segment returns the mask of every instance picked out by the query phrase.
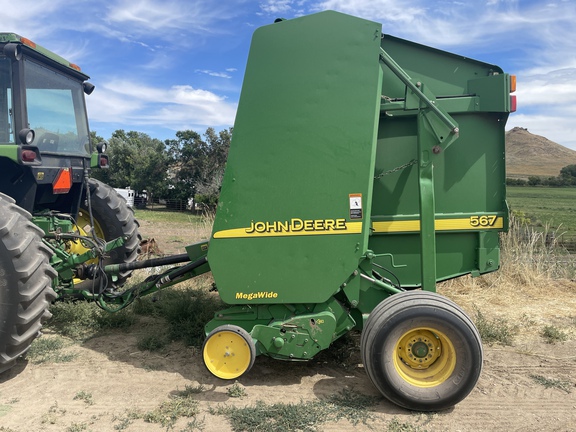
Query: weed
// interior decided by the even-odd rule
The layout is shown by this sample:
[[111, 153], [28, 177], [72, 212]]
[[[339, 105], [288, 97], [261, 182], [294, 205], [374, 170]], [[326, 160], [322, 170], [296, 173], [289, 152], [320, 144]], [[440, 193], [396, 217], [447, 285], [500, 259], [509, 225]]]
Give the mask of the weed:
[[112, 418], [112, 422], [118, 421], [119, 423], [114, 425], [114, 430], [124, 430], [128, 428], [133, 422], [133, 420], [141, 418], [143, 416], [140, 412], [136, 411], [126, 411], [125, 416], [118, 417], [114, 415]]
[[78, 354], [70, 353], [62, 353], [61, 350], [66, 346], [63, 340], [59, 338], [50, 338], [44, 337], [34, 340], [26, 356], [33, 364], [50, 363], [62, 363], [69, 362], [76, 358]]
[[209, 408], [210, 413], [227, 417], [234, 431], [264, 431], [277, 432], [289, 430], [316, 431], [324, 423], [345, 418], [355, 425], [360, 422], [365, 423], [373, 417], [366, 409], [377, 402], [378, 398], [369, 397], [352, 392], [342, 393], [324, 400], [308, 401], [302, 401], [296, 404], [287, 403], [280, 403], [269, 405], [259, 400], [253, 406], [241, 407], [220, 406], [216, 408]]
[[126, 309], [113, 313], [109, 313], [101, 310], [100, 309], [96, 315], [96, 321], [100, 329], [106, 329], [110, 328], [119, 329], [125, 329], [130, 327], [135, 324], [136, 320], [136, 315], [132, 310]]
[[84, 401], [87, 405], [93, 405], [94, 403], [92, 396], [92, 394], [84, 391], [81, 391], [77, 392], [73, 399], [76, 400], [80, 400]]
[[[158, 300], [157, 294], [155, 294], [145, 297], [138, 297], [132, 305], [132, 310], [135, 314], [145, 316], [158, 316], [157, 312], [158, 308], [155, 304]], [[161, 292], [162, 296], [165, 294]]]
[[368, 407], [375, 405], [381, 398], [379, 397], [365, 395], [352, 391], [341, 390], [339, 393], [331, 395], [327, 398], [327, 402], [331, 404], [335, 407], [335, 419], [345, 418], [354, 425], [356, 425], [361, 422], [366, 425], [369, 419], [373, 419], [373, 417], [368, 411]]
[[559, 380], [545, 377], [541, 375], [530, 375], [531, 378], [537, 383], [544, 386], [546, 388], [557, 388], [566, 392], [567, 393], [571, 393], [570, 387], [574, 386], [568, 381]]
[[218, 296], [208, 292], [204, 289], [194, 289], [188, 288], [181, 290], [168, 289], [160, 294], [157, 299], [145, 298], [135, 304], [134, 310], [136, 313], [162, 317], [168, 322], [168, 338], [172, 340], [181, 340], [188, 345], [200, 347], [205, 339], [204, 325], [212, 319], [217, 310], [222, 309], [224, 305]]
[[74, 302], [62, 301], [52, 305], [50, 310], [53, 315], [49, 322], [48, 320], [47, 326], [53, 328], [61, 334], [76, 340], [82, 340], [95, 334], [99, 327], [97, 317], [100, 311], [95, 304], [83, 302]]
[[167, 428], [171, 428], [180, 417], [193, 417], [199, 413], [199, 403], [194, 399], [187, 397], [172, 397], [172, 398], [164, 402], [154, 410], [146, 413], [141, 417], [147, 422], [152, 423], [158, 423]]
[[84, 340], [94, 336], [100, 331], [104, 329], [124, 329], [133, 325], [136, 321], [136, 316], [132, 310], [122, 310], [113, 314], [102, 310], [94, 303], [63, 301], [52, 305], [50, 310], [53, 315], [46, 325], [59, 333], [75, 340]]
[[242, 398], [248, 395], [247, 394], [247, 393], [244, 387], [243, 387], [237, 382], [235, 382], [232, 386], [228, 387], [227, 391], [227, 395], [230, 397], [235, 398]]
[[328, 407], [326, 403], [320, 401], [306, 402], [301, 402], [297, 404], [281, 403], [270, 405], [258, 400], [255, 405], [240, 408], [234, 407], [224, 407], [220, 406], [215, 409], [211, 409], [211, 413], [225, 416], [231, 424], [231, 429], [237, 432], [244, 431], [250, 431], [257, 432], [261, 431], [272, 432], [282, 432], [290, 430], [310, 431], [318, 431], [317, 427], [328, 419]]
[[181, 397], [191, 397], [192, 395], [199, 394], [205, 391], [206, 389], [204, 385], [200, 384], [196, 386], [193, 386], [185, 385], [185, 389], [180, 391], [176, 391], [176, 396]]
[[509, 324], [506, 319], [500, 319], [496, 318], [491, 320], [487, 319], [477, 307], [476, 309], [476, 321], [475, 319], [476, 326], [480, 334], [482, 341], [489, 344], [495, 343], [499, 343], [503, 345], [512, 345], [513, 338], [517, 329]]
[[143, 369], [149, 372], [150, 371], [154, 371], [161, 370], [163, 366], [159, 363], [146, 363], [142, 365]]
[[542, 335], [548, 344], [553, 344], [557, 342], [561, 342], [566, 341], [568, 337], [567, 333], [561, 330], [556, 327], [551, 325], [548, 325], [543, 328]]
[[387, 426], [386, 431], [389, 432], [425, 432], [427, 431], [419, 426], [412, 423], [401, 423], [395, 416]]
[[531, 327], [533, 327], [537, 325], [537, 321], [530, 317], [525, 311], [520, 318], [520, 319], [522, 326]]
[[86, 423], [72, 423], [67, 429], [66, 427], [66, 432], [79, 432], [86, 431], [88, 427]]
[[49, 408], [48, 413], [44, 414], [41, 421], [44, 425], [45, 423], [52, 424], [56, 424], [59, 416], [62, 416], [66, 414], [66, 409], [60, 409], [57, 402], [53, 402], [55, 403]]
[[192, 432], [197, 430], [202, 431], [203, 431], [205, 427], [205, 423], [204, 420], [201, 420], [195, 417], [192, 421], [188, 422], [185, 428], [180, 431], [183, 432]]
[[127, 429], [132, 423], [132, 420], [128, 418], [122, 418], [118, 424], [114, 425], [114, 430], [118, 430], [119, 431]]
[[138, 349], [142, 350], [153, 351], [158, 351], [165, 347], [170, 341], [168, 337], [164, 328], [160, 327], [154, 327], [153, 330], [148, 331], [148, 333], [138, 338], [137, 345]]
[[[199, 402], [193, 399], [188, 395], [196, 393], [201, 386], [195, 388], [186, 387], [186, 390], [180, 392], [166, 401], [161, 403], [158, 407], [151, 411], [144, 413], [135, 410], [127, 411], [125, 416], [119, 417], [115, 417], [111, 420], [120, 422], [114, 426], [114, 430], [124, 430], [136, 419], [142, 419], [148, 423], [159, 423], [168, 430], [172, 429], [180, 417], [195, 417], [200, 411]], [[187, 427], [184, 431], [202, 430], [204, 423], [195, 419], [188, 423]]]

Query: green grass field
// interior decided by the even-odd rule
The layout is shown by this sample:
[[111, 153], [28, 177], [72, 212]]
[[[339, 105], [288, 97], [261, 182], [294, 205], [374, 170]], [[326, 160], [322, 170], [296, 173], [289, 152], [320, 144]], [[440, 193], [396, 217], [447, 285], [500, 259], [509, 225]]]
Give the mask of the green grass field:
[[181, 211], [181, 212], [160, 207], [148, 209], [135, 209], [135, 215], [137, 220], [146, 220], [146, 221], [163, 223], [176, 224], [201, 223], [203, 217], [193, 214], [188, 211]]
[[576, 235], [576, 188], [555, 188], [533, 187], [519, 187], [507, 186], [507, 200], [512, 211], [519, 212], [523, 212], [530, 220], [530, 225], [542, 229], [548, 227], [548, 231], [557, 231], [557, 235], [564, 233], [569, 236]]

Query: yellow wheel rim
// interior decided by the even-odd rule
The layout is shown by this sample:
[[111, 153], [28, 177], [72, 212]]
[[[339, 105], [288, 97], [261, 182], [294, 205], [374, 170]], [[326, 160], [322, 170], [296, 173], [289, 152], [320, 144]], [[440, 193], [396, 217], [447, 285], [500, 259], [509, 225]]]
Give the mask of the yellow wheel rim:
[[415, 386], [425, 388], [440, 385], [450, 377], [456, 367], [456, 352], [452, 343], [448, 337], [435, 329], [422, 327], [411, 330], [400, 337], [396, 345], [393, 360], [396, 371], [405, 381]]
[[[74, 231], [83, 236], [92, 236], [90, 229], [90, 220], [88, 211], [80, 209], [77, 219], [77, 226], [74, 227]], [[80, 240], [78, 240], [69, 242], [67, 250], [68, 253], [78, 255], [86, 252], [90, 249], [84, 246]], [[100, 225], [96, 219], [94, 219], [94, 229], [95, 233], [98, 238], [105, 239], [103, 231]], [[86, 262], [86, 265], [94, 264], [98, 262], [97, 258]], [[82, 279], [74, 278], [74, 284], [82, 282]]]
[[236, 379], [249, 369], [252, 361], [252, 353], [247, 341], [239, 334], [233, 331], [223, 330], [213, 334], [210, 338], [206, 340], [203, 350], [203, 355], [204, 361], [209, 371], [218, 378], [225, 379]]

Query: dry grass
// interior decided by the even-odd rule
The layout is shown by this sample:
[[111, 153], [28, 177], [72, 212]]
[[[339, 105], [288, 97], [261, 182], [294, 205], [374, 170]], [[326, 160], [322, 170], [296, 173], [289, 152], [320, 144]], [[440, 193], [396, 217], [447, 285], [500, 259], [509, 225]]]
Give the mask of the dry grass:
[[519, 325], [519, 336], [540, 334], [545, 325], [556, 325], [562, 330], [571, 325], [566, 318], [573, 316], [576, 309], [576, 299], [574, 295], [576, 291], [575, 275], [576, 259], [558, 248], [554, 241], [546, 242], [547, 232], [537, 232], [512, 218], [510, 231], [502, 236], [501, 248], [502, 252], [501, 267], [499, 271], [474, 278], [468, 276], [445, 282], [439, 285], [439, 292], [451, 298], [473, 316], [478, 309], [491, 318], [501, 318]]
[[185, 253], [184, 247], [210, 238], [212, 227], [214, 220], [214, 214], [205, 214], [201, 216], [197, 216], [189, 213], [179, 213], [163, 211], [137, 211], [136, 216], [140, 224], [140, 232], [143, 238], [154, 238], [164, 255], [171, 255]]

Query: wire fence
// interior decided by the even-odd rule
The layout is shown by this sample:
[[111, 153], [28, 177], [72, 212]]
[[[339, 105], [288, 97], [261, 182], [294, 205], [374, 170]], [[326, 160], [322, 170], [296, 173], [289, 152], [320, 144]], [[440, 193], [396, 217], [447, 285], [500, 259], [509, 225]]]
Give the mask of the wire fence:
[[148, 202], [144, 200], [138, 201], [136, 198], [134, 204], [135, 208], [155, 210], [163, 209], [180, 212], [188, 212], [196, 214], [201, 214], [206, 212], [206, 210], [201, 204], [195, 204], [192, 200], [172, 199], [155, 199]]

